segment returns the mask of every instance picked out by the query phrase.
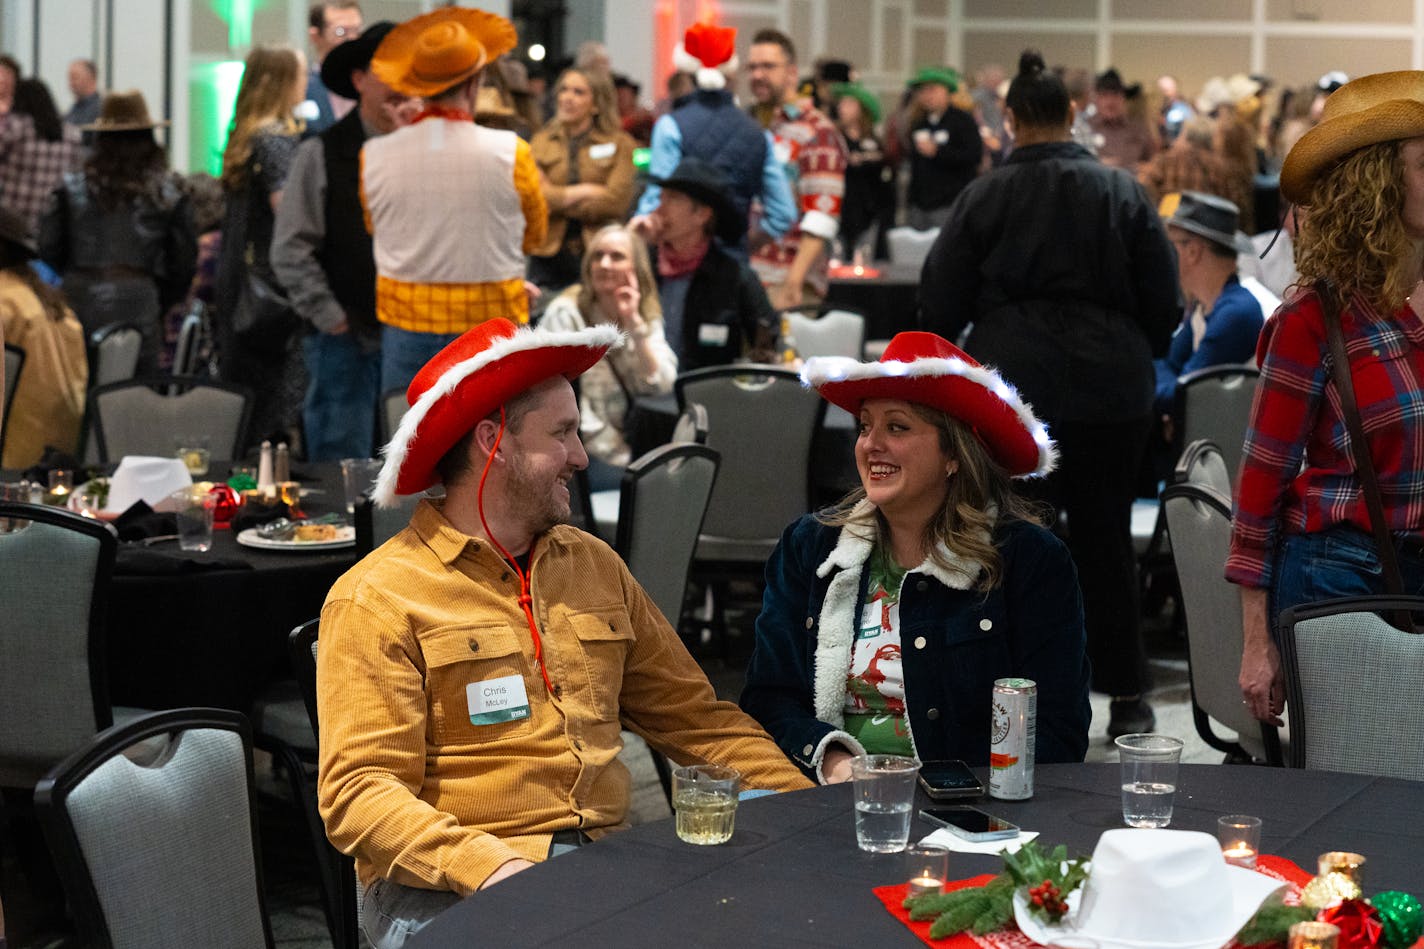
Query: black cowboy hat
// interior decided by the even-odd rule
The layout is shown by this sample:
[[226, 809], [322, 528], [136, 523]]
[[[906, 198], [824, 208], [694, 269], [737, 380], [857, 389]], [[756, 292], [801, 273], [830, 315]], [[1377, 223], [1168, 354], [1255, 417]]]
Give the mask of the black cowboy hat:
[[359, 95], [351, 80], [351, 72], [358, 69], [366, 71], [379, 44], [395, 25], [392, 21], [380, 21], [368, 27], [356, 38], [337, 45], [327, 55], [322, 64], [320, 72], [322, 82], [331, 91], [340, 96], [350, 99], [359, 99]]
[[30, 230], [25, 221], [21, 216], [5, 207], [0, 207], [0, 240], [13, 245], [23, 251], [26, 259], [31, 259], [37, 256], [37, 248]]
[[712, 208], [717, 236], [728, 245], [737, 245], [745, 235], [747, 223], [732, 197], [729, 177], [721, 169], [699, 158], [684, 157], [669, 176], [662, 178], [651, 178], [652, 182], [665, 189], [676, 191]]
[[1237, 253], [1250, 252], [1254, 249], [1248, 237], [1239, 230], [1239, 210], [1236, 204], [1219, 196], [1193, 191], [1184, 191], [1174, 212], [1164, 223], [1168, 226], [1180, 228]]

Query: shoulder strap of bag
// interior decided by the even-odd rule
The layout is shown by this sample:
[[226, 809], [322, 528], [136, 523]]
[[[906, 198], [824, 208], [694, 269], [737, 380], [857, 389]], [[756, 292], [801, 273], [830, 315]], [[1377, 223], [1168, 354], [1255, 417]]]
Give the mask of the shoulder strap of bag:
[[[1386, 592], [1397, 596], [1405, 592], [1394, 543], [1386, 520], [1378, 481], [1357, 404], [1340, 317], [1341, 302], [1332, 283], [1325, 281], [1317, 285], [1323, 308], [1332, 365], [1332, 373], [1341, 404], [1341, 410], [1350, 438], [1351, 446], [1384, 575]], [[1406, 612], [1394, 618], [1411, 632], [1415, 631], [1411, 616]]]

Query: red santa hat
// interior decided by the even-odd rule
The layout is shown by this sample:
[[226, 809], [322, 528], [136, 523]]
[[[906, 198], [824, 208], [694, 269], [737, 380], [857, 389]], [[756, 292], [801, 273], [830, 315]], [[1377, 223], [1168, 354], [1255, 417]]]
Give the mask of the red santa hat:
[[679, 70], [693, 75], [698, 88], [713, 90], [725, 88], [728, 77], [738, 69], [739, 61], [735, 53], [736, 29], [731, 27], [721, 27], [708, 23], [696, 23], [687, 29], [683, 41], [675, 47], [673, 55], [674, 66]]

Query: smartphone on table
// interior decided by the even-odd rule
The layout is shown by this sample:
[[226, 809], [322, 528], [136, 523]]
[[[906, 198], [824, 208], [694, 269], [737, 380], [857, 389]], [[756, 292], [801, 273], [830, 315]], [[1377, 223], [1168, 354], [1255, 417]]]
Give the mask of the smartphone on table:
[[926, 820], [949, 830], [957, 836], [972, 842], [982, 842], [1016, 837], [1020, 831], [1017, 825], [973, 807], [964, 806], [921, 809], [920, 816]]
[[978, 797], [984, 793], [984, 785], [962, 760], [935, 760], [923, 762], [919, 772], [919, 783], [929, 797], [937, 801]]

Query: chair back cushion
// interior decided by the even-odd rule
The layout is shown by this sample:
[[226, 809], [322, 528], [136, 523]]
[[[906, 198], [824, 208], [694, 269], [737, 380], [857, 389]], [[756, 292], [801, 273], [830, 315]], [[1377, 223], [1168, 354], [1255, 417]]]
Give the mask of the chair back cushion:
[[891, 262], [897, 265], [919, 266], [923, 264], [939, 232], [938, 228], [923, 230], [903, 226], [892, 228], [886, 232], [888, 250]]
[[116, 382], [132, 379], [136, 373], [142, 346], [142, 335], [139, 329], [131, 324], [113, 324], [97, 329], [92, 337], [92, 354], [89, 383], [91, 388]]
[[1232, 366], [1207, 368], [1184, 376], [1181, 391], [1183, 445], [1199, 439], [1211, 439], [1221, 451], [1228, 472], [1232, 477], [1238, 470], [1259, 372], [1255, 368]]
[[[40, 784], [39, 801], [61, 797], [59, 812], [70, 829], [115, 949], [190, 949], [195, 946], [240, 949], [270, 945], [259, 884], [247, 743], [239, 731], [221, 727], [190, 727], [168, 733], [161, 732], [105, 748], [106, 741], [129, 733], [155, 718], [204, 710], [185, 710], [181, 713], [158, 713], [100, 735], [90, 755], [72, 757], [52, 773], [53, 791]], [[56, 815], [46, 815], [47, 833], [58, 833]]]
[[706, 445], [709, 423], [706, 408], [696, 403], [689, 403], [684, 407], [675, 424], [670, 443], [692, 443]]
[[127, 455], [172, 456], [176, 440], [196, 433], [208, 436], [213, 459], [227, 461], [241, 457], [250, 400], [249, 394], [240, 388], [197, 382], [188, 383], [185, 390], [167, 394], [155, 390], [151, 385], [167, 385], [171, 380], [137, 380], [96, 389], [91, 394], [91, 405], [95, 418], [101, 459], [114, 462]]
[[1409, 634], [1392, 627], [1372, 611], [1348, 611], [1302, 619], [1284, 629], [1294, 742], [1301, 748], [1305, 768], [1424, 780], [1424, 702], [1419, 673], [1424, 667], [1424, 635]]
[[843, 310], [831, 310], [818, 317], [799, 311], [791, 310], [783, 314], [794, 337], [796, 351], [801, 357], [824, 356], [842, 356], [858, 360], [862, 358], [865, 332], [865, 319], [861, 315]]
[[704, 540], [710, 537], [732, 542], [724, 553], [727, 560], [765, 559], [784, 526], [810, 510], [809, 473], [812, 441], [824, 415], [826, 403], [810, 390], [803, 387], [796, 373], [777, 368], [747, 366], [700, 369], [680, 376], [676, 383], [680, 405], [695, 401], [707, 409], [709, 423], [708, 446], [719, 453], [722, 461], [703, 528]]
[[1195, 484], [1210, 488], [1229, 501], [1232, 497], [1234, 472], [1228, 469], [1225, 457], [1216, 443], [1208, 439], [1198, 439], [1188, 443], [1174, 471], [1174, 482]]
[[719, 456], [715, 451], [695, 444], [673, 444], [655, 449], [630, 464], [623, 478], [616, 548], [632, 573], [675, 628], [679, 622], [688, 573], [718, 472]]
[[85, 744], [109, 718], [105, 709], [102, 723], [94, 705], [90, 664], [91, 610], [103, 548], [98, 538], [55, 524], [32, 521], [22, 528], [0, 535], [0, 601], [5, 604], [0, 629], [0, 723], [0, 786], [30, 786], [57, 762]]
[[1175, 485], [1164, 490], [1162, 499], [1186, 617], [1190, 679], [1195, 704], [1214, 720], [1238, 733], [1238, 742], [1255, 757], [1266, 758], [1260, 723], [1250, 715], [1242, 701], [1238, 679], [1242, 654], [1242, 620], [1239, 589], [1223, 577], [1223, 566], [1228, 551], [1231, 521], [1229, 502], [1210, 488], [1197, 485]]

